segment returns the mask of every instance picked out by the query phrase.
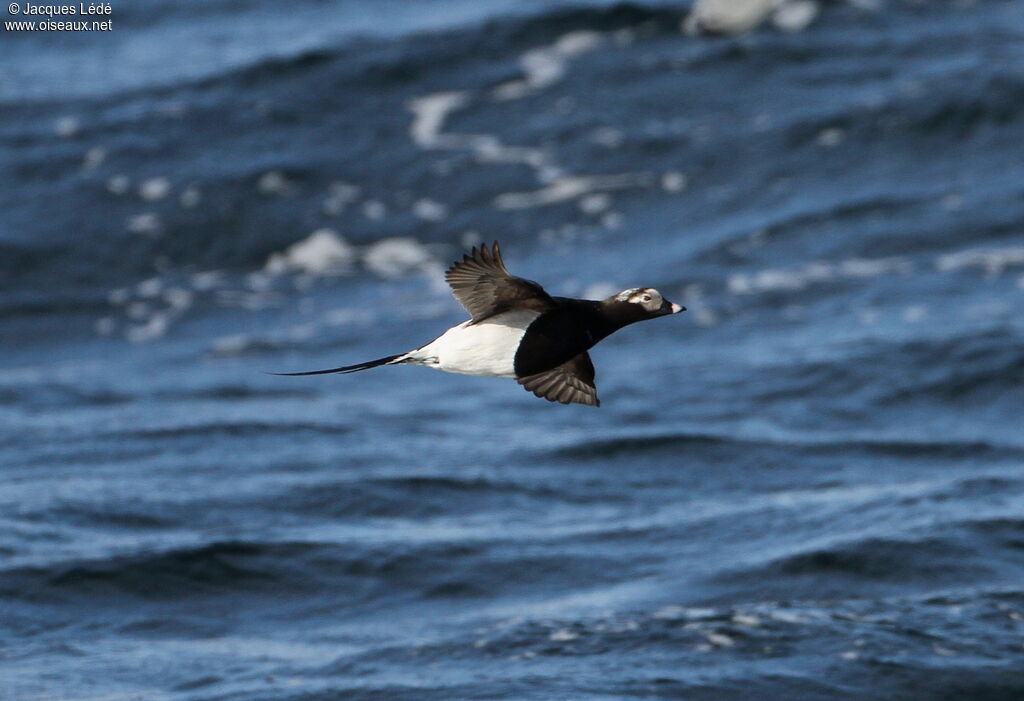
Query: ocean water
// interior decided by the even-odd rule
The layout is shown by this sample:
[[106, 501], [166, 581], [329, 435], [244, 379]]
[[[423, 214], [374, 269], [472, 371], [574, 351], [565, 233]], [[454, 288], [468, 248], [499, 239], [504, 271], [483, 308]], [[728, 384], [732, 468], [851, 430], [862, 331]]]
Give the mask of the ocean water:
[[[696, 36], [680, 31], [689, 6], [672, 2], [178, 2], [142, 0], [113, 6], [114, 31], [100, 35], [4, 33], [0, 38], [0, 614], [0, 698], [13, 700], [628, 699], [1022, 699], [1024, 685], [1024, 2], [826, 2], [806, 28], [781, 21], [738, 36]], [[442, 283], [442, 270], [469, 245], [500, 239], [509, 268], [560, 295], [600, 297], [629, 286], [652, 285], [690, 311], [620, 331], [594, 350], [601, 409], [543, 403], [512, 382], [397, 367], [346, 376], [287, 378], [266, 374], [349, 364], [414, 348], [465, 317]]]

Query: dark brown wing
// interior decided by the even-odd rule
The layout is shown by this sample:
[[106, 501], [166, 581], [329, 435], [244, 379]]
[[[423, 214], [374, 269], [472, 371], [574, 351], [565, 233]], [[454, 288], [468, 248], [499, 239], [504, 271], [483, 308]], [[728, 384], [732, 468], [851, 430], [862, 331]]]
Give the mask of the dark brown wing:
[[526, 309], [542, 312], [554, 306], [554, 302], [539, 284], [509, 274], [502, 260], [499, 245], [496, 241], [490, 250], [485, 244], [473, 249], [470, 255], [463, 255], [463, 260], [455, 263], [446, 271], [445, 280], [451, 287], [455, 297], [471, 315], [473, 322], [478, 322], [500, 313], [516, 309]]
[[537, 396], [553, 402], [558, 402], [563, 404], [576, 403], [592, 406], [600, 406], [594, 381], [595, 377], [595, 370], [588, 353], [583, 352], [572, 359], [550, 370], [525, 377], [517, 378], [518, 382]]

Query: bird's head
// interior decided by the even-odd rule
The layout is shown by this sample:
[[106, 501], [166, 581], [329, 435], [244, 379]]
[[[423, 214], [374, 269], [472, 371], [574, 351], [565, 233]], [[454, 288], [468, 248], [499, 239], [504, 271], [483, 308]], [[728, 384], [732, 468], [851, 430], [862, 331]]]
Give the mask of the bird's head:
[[629, 323], [686, 311], [685, 307], [669, 301], [663, 297], [659, 291], [653, 288], [629, 288], [604, 300], [603, 304], [609, 312]]

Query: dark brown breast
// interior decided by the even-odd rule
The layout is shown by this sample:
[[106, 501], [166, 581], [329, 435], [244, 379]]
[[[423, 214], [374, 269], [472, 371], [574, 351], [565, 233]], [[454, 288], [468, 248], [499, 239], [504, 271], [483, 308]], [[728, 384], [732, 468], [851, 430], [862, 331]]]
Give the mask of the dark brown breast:
[[528, 328], [515, 355], [514, 368], [517, 377], [525, 377], [549, 370], [575, 357], [588, 349], [615, 330], [602, 315], [599, 302], [561, 298], [555, 298], [555, 307], [539, 316]]

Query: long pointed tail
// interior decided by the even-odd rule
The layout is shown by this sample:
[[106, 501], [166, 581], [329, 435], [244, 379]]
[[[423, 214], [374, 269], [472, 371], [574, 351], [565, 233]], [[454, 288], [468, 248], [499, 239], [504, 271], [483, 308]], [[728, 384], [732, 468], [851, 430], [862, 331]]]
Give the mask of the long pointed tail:
[[282, 376], [299, 376], [316, 375], [340, 373], [350, 373], [370, 369], [376, 367], [393, 363], [404, 357], [407, 354], [399, 354], [362, 363], [330, 369], [312, 371], [289, 373], [270, 373], [270, 374]]

